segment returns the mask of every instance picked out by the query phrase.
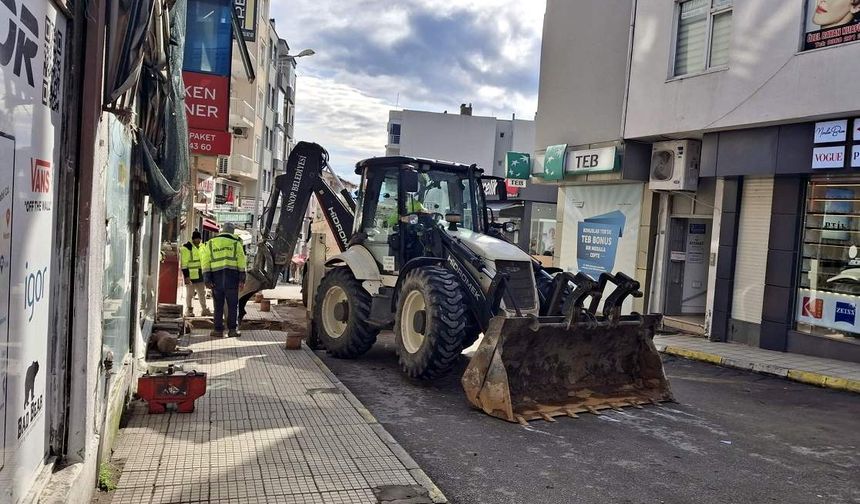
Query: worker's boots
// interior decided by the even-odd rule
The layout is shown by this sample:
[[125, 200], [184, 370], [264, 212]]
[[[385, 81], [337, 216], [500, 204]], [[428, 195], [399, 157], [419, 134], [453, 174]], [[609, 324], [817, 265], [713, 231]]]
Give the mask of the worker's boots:
[[206, 309], [202, 311], [202, 315], [203, 317], [207, 317], [212, 316], [212, 312], [210, 310]]
[[185, 311], [185, 317], [193, 318], [195, 315], [193, 310], [190, 309]]
[[228, 336], [231, 337], [240, 337], [242, 333], [235, 329], [230, 329], [228, 332]]
[[225, 337], [224, 332], [223, 330], [214, 330], [210, 332], [210, 337], [215, 338], [223, 338]]

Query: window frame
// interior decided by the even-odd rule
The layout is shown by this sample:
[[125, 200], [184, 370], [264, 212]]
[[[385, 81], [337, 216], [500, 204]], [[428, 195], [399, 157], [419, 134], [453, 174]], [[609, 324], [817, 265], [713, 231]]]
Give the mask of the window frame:
[[[726, 13], [731, 13], [733, 19], [734, 9], [734, 0], [731, 0], [730, 6], [718, 7], [714, 7], [715, 0], [708, 0], [710, 4], [707, 15], [705, 44], [704, 65], [704, 69], [681, 74], [675, 74], [678, 44], [678, 39], [681, 19], [680, 19], [682, 4], [693, 0], [674, 0], [672, 31], [670, 58], [668, 67], [667, 76], [668, 81], [680, 79], [715, 72], [727, 70], [730, 66], [731, 58], [731, 49], [730, 50], [729, 62], [725, 64], [713, 66], [711, 65], [713, 37], [713, 32], [714, 20], [716, 16]], [[730, 37], [730, 49], [731, 48], [731, 38]], [[732, 34], [734, 28], [732, 24]]]

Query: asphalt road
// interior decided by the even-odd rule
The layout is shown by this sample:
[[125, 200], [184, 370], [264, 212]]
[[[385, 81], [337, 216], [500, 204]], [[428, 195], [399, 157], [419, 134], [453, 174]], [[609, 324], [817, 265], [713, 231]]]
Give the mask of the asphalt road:
[[467, 362], [464, 356], [452, 375], [431, 384], [413, 383], [399, 373], [391, 334], [383, 334], [374, 348], [359, 360], [338, 360], [318, 352], [326, 363], [414, 458], [454, 504], [591, 503], [860, 503], [860, 395], [833, 391], [750, 373], [664, 356], [665, 367], [678, 403], [606, 413], [600, 416], [584, 414], [578, 419], [560, 418], [555, 424], [535, 420], [527, 427], [498, 420], [468, 407], [458, 380]]

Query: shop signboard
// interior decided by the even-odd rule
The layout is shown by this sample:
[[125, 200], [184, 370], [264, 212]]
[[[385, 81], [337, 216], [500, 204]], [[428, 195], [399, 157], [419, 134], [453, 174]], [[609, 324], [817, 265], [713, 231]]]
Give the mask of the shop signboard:
[[854, 119], [853, 124], [853, 138], [854, 142], [856, 142], [860, 143], [860, 117]]
[[853, 146], [851, 161], [851, 166], [855, 168], [860, 168], [860, 144]]
[[847, 137], [848, 127], [848, 120], [838, 120], [834, 121], [817, 122], [815, 125], [814, 140], [814, 144], [832, 143], [845, 142]]
[[806, 18], [804, 50], [808, 50], [835, 46], [860, 40], [860, 15], [853, 1], [823, 2], [816, 0], [806, 0]]
[[210, 75], [185, 71], [183, 75], [185, 90], [185, 105], [189, 128], [219, 131], [224, 131], [228, 130], [229, 104], [229, 76]]
[[529, 180], [531, 169], [530, 155], [528, 153], [514, 152], [506, 152], [506, 178], [509, 180]]
[[857, 315], [857, 308], [860, 303], [860, 297], [832, 292], [818, 291], [802, 288], [798, 290], [796, 313], [796, 322], [848, 332], [860, 333], [860, 319]]
[[569, 174], [575, 174], [609, 172], [614, 171], [618, 165], [615, 146], [609, 147], [574, 151], [567, 155], [566, 167], [565, 171]]
[[821, 147], [817, 147], [813, 149], [813, 156], [812, 169], [828, 169], [843, 168], [845, 165], [845, 146], [839, 145], [841, 146]]
[[242, 34], [246, 41], [254, 41], [256, 36], [257, 0], [233, 0], [234, 7], [236, 12]]
[[566, 156], [567, 144], [560, 144], [547, 147], [543, 163], [543, 178], [546, 180], [561, 180], [564, 175], [564, 171]]
[[24, 499], [47, 453], [47, 378], [51, 373], [48, 358], [50, 287], [52, 271], [55, 188], [55, 175], [60, 156], [67, 22], [52, 3], [44, 0], [4, 0], [0, 6], [0, 25], [16, 43], [8, 45], [7, 57], [0, 56], [0, 162], [0, 380], [0, 431], [3, 435], [0, 460], [0, 486], [3, 490], [0, 500], [18, 502]]
[[219, 155], [224, 156], [229, 156], [232, 148], [232, 137], [231, 133], [224, 131], [217, 131], [189, 128], [189, 147], [192, 154], [199, 155], [215, 156]]

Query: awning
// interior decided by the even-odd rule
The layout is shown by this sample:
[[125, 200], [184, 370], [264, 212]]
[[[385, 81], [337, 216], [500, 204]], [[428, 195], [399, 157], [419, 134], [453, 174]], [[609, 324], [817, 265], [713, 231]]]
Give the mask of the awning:
[[209, 231], [218, 232], [220, 229], [216, 221], [211, 219], [205, 218], [203, 220], [203, 229]]

